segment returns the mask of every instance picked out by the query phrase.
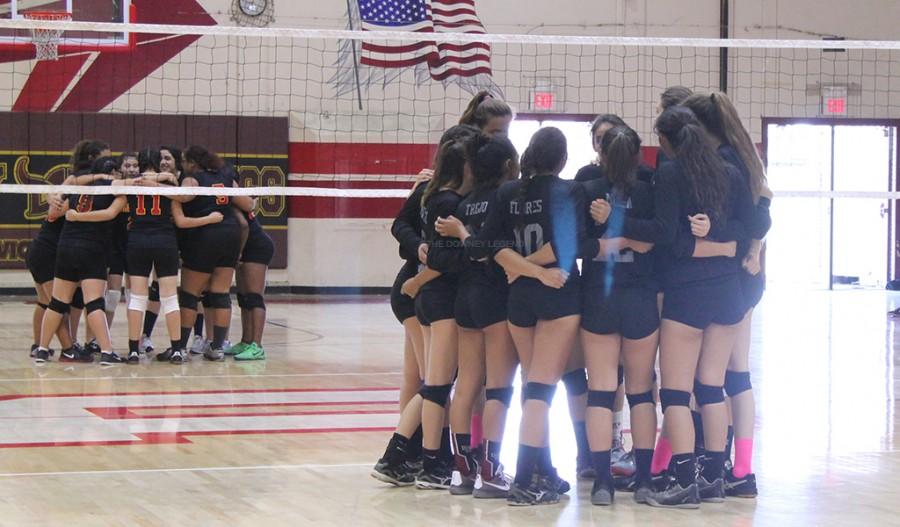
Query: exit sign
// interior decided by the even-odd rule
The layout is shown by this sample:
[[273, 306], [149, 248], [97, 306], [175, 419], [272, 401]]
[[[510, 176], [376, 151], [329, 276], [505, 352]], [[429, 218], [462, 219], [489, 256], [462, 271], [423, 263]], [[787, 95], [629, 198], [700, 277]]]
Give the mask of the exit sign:
[[847, 86], [824, 86], [822, 89], [822, 95], [821, 112], [823, 115], [836, 116], [846, 116], [848, 111]]
[[534, 110], [541, 111], [551, 111], [555, 110], [555, 102], [556, 100], [555, 93], [551, 91], [534, 91], [533, 93], [532, 106]]

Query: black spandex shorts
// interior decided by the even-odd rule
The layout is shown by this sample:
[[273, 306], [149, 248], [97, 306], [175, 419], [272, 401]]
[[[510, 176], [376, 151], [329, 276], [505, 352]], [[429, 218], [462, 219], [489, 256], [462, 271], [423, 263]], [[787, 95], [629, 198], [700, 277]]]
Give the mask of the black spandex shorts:
[[107, 280], [107, 254], [94, 248], [59, 245], [57, 252], [54, 277], [71, 282], [77, 282], [90, 279]]
[[662, 318], [679, 322], [698, 329], [706, 329], [710, 324], [727, 325], [732, 325], [741, 321], [746, 311], [745, 302], [738, 277], [735, 274], [708, 282], [681, 285], [664, 291]]
[[766, 281], [765, 274], [761, 272], [755, 276], [743, 271], [739, 271], [739, 278], [745, 303], [745, 311], [756, 307], [761, 300], [766, 287]]
[[655, 284], [652, 289], [644, 288], [613, 288], [607, 296], [602, 288], [590, 288], [582, 291], [582, 310], [581, 329], [600, 335], [618, 334], [627, 339], [635, 340], [645, 338], [659, 328], [659, 314], [657, 306], [657, 293]]
[[459, 326], [468, 329], [483, 329], [500, 322], [506, 321], [507, 315], [508, 287], [500, 288], [485, 284], [469, 282], [470, 283], [461, 283], [457, 293], [454, 309], [454, 315]]
[[184, 243], [182, 255], [184, 268], [197, 272], [211, 274], [215, 268], [236, 267], [240, 251], [240, 229], [236, 224], [213, 229], [200, 229], [196, 232], [192, 232]]
[[179, 267], [179, 258], [177, 248], [170, 248], [166, 249], [160, 248], [129, 247], [127, 252], [128, 268], [128, 274], [134, 276], [149, 277], [153, 268], [155, 268], [157, 278], [163, 278], [177, 275]]
[[417, 318], [421, 325], [428, 326], [435, 322], [448, 319], [454, 319], [454, 309], [456, 294], [456, 289], [455, 285], [442, 284], [431, 287], [426, 286], [421, 289], [415, 299], [415, 310]]
[[26, 265], [36, 284], [42, 284], [53, 280], [56, 260], [56, 248], [48, 244], [32, 241], [29, 246], [26, 255]]
[[537, 280], [530, 278], [519, 278], [510, 287], [508, 302], [508, 321], [514, 325], [521, 327], [534, 327], [538, 320], [553, 320], [564, 317], [579, 314], [581, 310], [580, 287], [580, 281], [577, 275], [571, 277], [564, 287], [560, 289], [553, 289], [544, 285]]
[[240, 258], [240, 262], [262, 264], [268, 266], [273, 258], [275, 249], [273, 241], [267, 233], [261, 229], [249, 235]]
[[418, 265], [414, 262], [408, 261], [400, 270], [397, 275], [391, 289], [390, 300], [391, 308], [398, 321], [402, 323], [408, 318], [416, 316], [414, 299], [401, 293], [401, 288], [404, 282], [416, 275], [418, 271]]
[[127, 251], [122, 247], [115, 245], [110, 248], [108, 255], [108, 273], [112, 275], [121, 275], [125, 273], [127, 266]]

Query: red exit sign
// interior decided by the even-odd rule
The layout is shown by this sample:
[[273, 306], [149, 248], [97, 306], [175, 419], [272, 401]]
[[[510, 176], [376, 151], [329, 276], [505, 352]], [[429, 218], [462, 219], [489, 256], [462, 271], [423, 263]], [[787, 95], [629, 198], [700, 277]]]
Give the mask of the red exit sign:
[[845, 115], [847, 110], [847, 103], [846, 98], [829, 98], [825, 100], [825, 113], [832, 115]]
[[555, 109], [555, 96], [554, 92], [546, 91], [535, 91], [533, 94], [533, 107], [535, 110], [546, 111], [550, 111]]

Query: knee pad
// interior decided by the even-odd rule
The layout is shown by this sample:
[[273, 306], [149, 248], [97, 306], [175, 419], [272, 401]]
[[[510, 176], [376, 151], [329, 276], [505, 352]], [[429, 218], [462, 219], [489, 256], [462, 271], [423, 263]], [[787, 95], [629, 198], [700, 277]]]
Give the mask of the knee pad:
[[179, 304], [177, 295], [170, 296], [161, 298], [161, 311], [164, 316], [170, 313], [179, 311]]
[[752, 386], [749, 371], [741, 372], [726, 370], [724, 389], [726, 393], [730, 398], [746, 391], [752, 390]]
[[200, 302], [200, 298], [192, 294], [186, 292], [181, 289], [178, 294], [180, 304], [183, 308], [192, 310], [196, 311], [199, 303]]
[[562, 380], [565, 385], [568, 396], [578, 396], [582, 395], [588, 391], [588, 387], [586, 371], [583, 367], [569, 372], [563, 375]]
[[696, 380], [694, 381], [694, 394], [698, 406], [702, 407], [707, 405], [720, 403], [724, 402], [724, 392], [722, 386], [713, 386], [703, 384]]
[[653, 393], [652, 391], [648, 391], [643, 393], [633, 394], [626, 394], [627, 400], [630, 408], [634, 409], [633, 408], [638, 405], [647, 403], [654, 404]]
[[46, 310], [48, 307], [48, 305], [40, 302], [37, 302], [37, 306], [43, 310]]
[[70, 303], [71, 307], [75, 309], [84, 309], [85, 305], [84, 306], [84, 301], [82, 289], [80, 287], [76, 289], [71, 302]]
[[121, 291], [117, 290], [107, 290], [105, 298], [107, 308], [113, 313], [121, 300]]
[[208, 298], [210, 303], [210, 307], [217, 309], [226, 309], [231, 307], [231, 296], [227, 293], [214, 293], [206, 292], [206, 298]]
[[63, 302], [54, 297], [52, 297], [50, 302], [47, 308], [61, 315], [64, 315], [70, 311], [70, 305]]
[[613, 409], [616, 396], [616, 391], [606, 391], [590, 390], [588, 393], [588, 399], [587, 406], [590, 407], [605, 408], [611, 410]]
[[245, 303], [245, 309], [264, 309], [266, 308], [264, 299], [262, 295], [257, 293], [249, 293], [244, 295]]
[[660, 402], [664, 413], [669, 406], [682, 406], [686, 408], [690, 406], [691, 393], [686, 391], [667, 389], [660, 389]]
[[88, 315], [95, 311], [100, 310], [105, 310], [105, 299], [102, 297], [100, 297], [86, 303], [85, 308]]
[[149, 292], [148, 297], [149, 301], [158, 302], [160, 301], [159, 281], [153, 281], [149, 288]]
[[620, 364], [617, 369], [617, 385], [619, 386], [623, 385], [624, 381], [624, 367]]
[[512, 386], [507, 387], [486, 389], [485, 392], [486, 400], [496, 400], [508, 407], [510, 406], [514, 390]]
[[237, 293], [236, 296], [236, 300], [238, 305], [240, 309], [247, 309], [246, 303], [246, 299], [245, 295], [241, 293]]
[[131, 294], [128, 306], [128, 310], [133, 311], [146, 312], [148, 305], [149, 300], [148, 296], [133, 294]]
[[208, 292], [205, 292], [201, 295], [200, 300], [204, 308], [212, 308], [212, 301], [210, 297]]
[[450, 383], [446, 385], [436, 385], [438, 386], [425, 385], [420, 389], [419, 393], [423, 398], [425, 400], [430, 401], [442, 407], [445, 406], [449, 397], [452, 386]]
[[556, 385], [551, 385], [534, 382], [529, 382], [525, 385], [524, 396], [525, 400], [534, 399], [544, 401], [546, 404], [551, 405], [556, 391]]

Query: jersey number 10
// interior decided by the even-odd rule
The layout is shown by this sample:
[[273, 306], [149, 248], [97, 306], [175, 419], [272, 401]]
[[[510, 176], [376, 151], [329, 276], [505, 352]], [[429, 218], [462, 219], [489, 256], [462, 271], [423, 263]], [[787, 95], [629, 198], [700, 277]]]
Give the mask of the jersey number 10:
[[515, 231], [517, 246], [520, 250], [519, 253], [528, 256], [534, 253], [544, 245], [543, 232], [541, 224], [528, 224], [522, 229], [516, 229]]
[[[147, 213], [144, 202], [145, 195], [138, 195], [136, 198], [136, 205], [135, 214], [139, 216], [145, 216]], [[160, 216], [162, 213], [160, 203], [160, 195], [154, 195], [152, 205], [149, 213], [153, 216]]]

